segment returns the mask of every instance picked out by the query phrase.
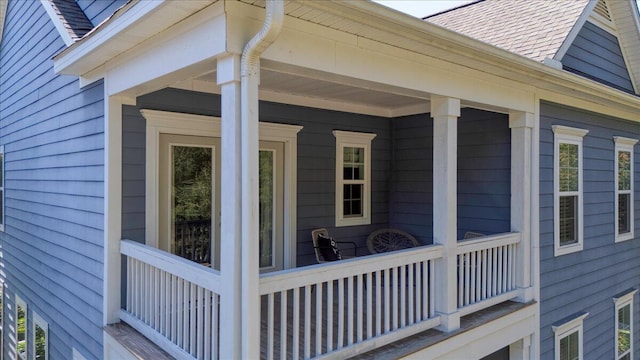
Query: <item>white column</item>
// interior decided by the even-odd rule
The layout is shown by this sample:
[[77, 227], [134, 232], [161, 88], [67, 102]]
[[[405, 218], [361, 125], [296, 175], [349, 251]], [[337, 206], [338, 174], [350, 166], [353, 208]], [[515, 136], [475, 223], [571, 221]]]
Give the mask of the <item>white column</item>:
[[519, 292], [517, 301], [527, 302], [533, 299], [533, 288], [531, 284], [531, 221], [532, 185], [531, 180], [533, 168], [532, 154], [534, 117], [532, 113], [513, 111], [509, 113], [509, 125], [511, 129], [511, 231], [521, 233], [521, 242], [517, 245], [516, 266], [516, 284]]
[[457, 122], [460, 115], [460, 99], [441, 97], [431, 97], [431, 114], [433, 121], [433, 231], [434, 243], [444, 245], [444, 257], [435, 263], [436, 288], [435, 303], [436, 311], [441, 317], [441, 324], [439, 328], [443, 331], [449, 332], [459, 328], [460, 324], [460, 317], [457, 307], [457, 266], [456, 262], [457, 236]]
[[105, 81], [104, 111], [105, 131], [104, 140], [105, 144], [104, 155], [104, 268], [103, 295], [103, 325], [114, 323], [119, 321], [121, 298], [121, 258], [120, 251], [122, 207], [122, 103], [120, 99], [113, 96], [109, 96], [106, 90], [107, 86]]
[[241, 352], [241, 320], [242, 308], [241, 299], [242, 295], [241, 282], [241, 236], [242, 232], [241, 215], [241, 172], [240, 83], [240, 55], [232, 55], [218, 60], [217, 67], [217, 81], [221, 88], [221, 188], [225, 190], [221, 192], [221, 228], [220, 251], [222, 284], [221, 289], [220, 324], [220, 359], [236, 359]]

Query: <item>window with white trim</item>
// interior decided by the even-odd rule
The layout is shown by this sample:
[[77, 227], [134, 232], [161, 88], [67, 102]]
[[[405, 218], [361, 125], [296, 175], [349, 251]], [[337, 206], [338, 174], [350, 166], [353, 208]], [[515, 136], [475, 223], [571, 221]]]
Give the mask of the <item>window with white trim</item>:
[[615, 305], [615, 352], [617, 360], [633, 360], [633, 302], [634, 296], [637, 291], [636, 289], [631, 289], [613, 298]]
[[633, 147], [639, 140], [615, 136], [614, 138], [615, 146], [615, 199], [615, 216], [616, 220], [615, 233], [615, 241], [622, 241], [632, 239], [634, 235], [634, 223], [633, 168]]
[[31, 335], [32, 351], [35, 356], [35, 360], [48, 360], [49, 356], [48, 345], [48, 323], [41, 317], [36, 313], [32, 311], [33, 318]]
[[20, 297], [16, 296], [16, 311], [15, 315], [16, 343], [16, 353], [20, 359], [26, 360], [27, 356], [28, 343], [27, 338], [27, 305]]
[[335, 206], [336, 216], [336, 227], [344, 226], [363, 225], [371, 223], [371, 141], [375, 138], [376, 134], [341, 131], [336, 130], [332, 132], [336, 139], [336, 202]]
[[5, 196], [4, 185], [5, 180], [4, 171], [4, 146], [0, 146], [0, 231], [4, 231], [4, 206], [5, 202], [4, 200]]
[[585, 312], [574, 315], [568, 319], [563, 320], [551, 326], [554, 333], [555, 360], [583, 360], [583, 321], [588, 315], [588, 313]]
[[554, 244], [555, 256], [562, 255], [582, 250], [583, 245], [583, 138], [589, 131], [565, 126], [554, 125], [552, 128], [554, 133]]

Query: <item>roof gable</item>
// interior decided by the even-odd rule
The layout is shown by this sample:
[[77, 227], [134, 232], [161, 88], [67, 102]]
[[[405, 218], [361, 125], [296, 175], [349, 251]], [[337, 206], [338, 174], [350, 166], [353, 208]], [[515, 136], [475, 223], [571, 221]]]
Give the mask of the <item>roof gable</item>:
[[93, 25], [76, 2], [72, 0], [41, 0], [42, 4], [67, 46], [72, 44], [93, 29]]

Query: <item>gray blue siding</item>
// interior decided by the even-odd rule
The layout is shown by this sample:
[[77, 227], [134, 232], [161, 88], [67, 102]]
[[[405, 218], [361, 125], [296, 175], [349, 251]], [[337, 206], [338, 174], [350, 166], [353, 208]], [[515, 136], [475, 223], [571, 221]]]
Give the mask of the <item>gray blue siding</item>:
[[[80, 90], [77, 77], [54, 75], [52, 57], [66, 47], [39, 1], [19, 1], [9, 0], [0, 52], [0, 144], [5, 146], [5, 172], [6, 220], [5, 232], [0, 234], [2, 276], [6, 286], [7, 302], [3, 351], [6, 358], [13, 358], [15, 346], [15, 327], [12, 323], [15, 296], [19, 295], [27, 304], [29, 338], [34, 311], [49, 324], [49, 350], [51, 359], [71, 359], [73, 348], [88, 359], [102, 358], [103, 227], [104, 157], [103, 83], [98, 82]], [[112, 1], [97, 1], [93, 9], [108, 9]]]
[[[461, 116], [458, 122], [458, 238], [462, 238], [465, 232], [470, 231], [492, 234], [510, 231], [510, 132], [506, 115], [467, 108], [462, 110]], [[412, 233], [420, 241], [426, 244], [432, 242], [433, 223], [432, 184], [433, 150], [433, 123], [428, 114], [393, 119], [393, 133], [394, 133], [390, 215], [390, 225]]]
[[574, 41], [562, 59], [562, 63], [564, 68], [570, 71], [627, 92], [633, 93], [633, 87], [629, 73], [625, 63], [619, 43], [616, 37], [590, 22], [586, 22]]
[[123, 130], [122, 139], [123, 147], [122, 170], [122, 238], [145, 243], [145, 163], [146, 124], [144, 118], [140, 116], [138, 109], [132, 106], [123, 106], [123, 120], [122, 124]]
[[102, 22], [111, 15], [119, 8], [128, 2], [127, 0], [76, 0], [80, 7], [84, 12], [87, 17], [92, 23], [95, 27]]
[[[541, 359], [553, 358], [554, 340], [551, 324], [579, 311], [585, 311], [590, 313], [584, 322], [584, 347], [585, 359], [597, 359], [614, 358], [614, 304], [611, 297], [631, 287], [638, 289], [640, 285], [640, 243], [635, 239], [618, 243], [614, 243], [614, 148], [613, 135], [640, 139], [640, 128], [638, 124], [606, 117], [584, 111], [544, 102], [541, 107], [540, 154], [540, 213]], [[584, 189], [584, 250], [580, 252], [554, 257], [553, 220], [553, 138], [552, 125], [563, 125], [590, 130], [583, 140]], [[635, 357], [639, 354], [639, 304], [637, 294], [634, 299]], [[638, 234], [640, 222], [637, 191], [640, 187], [640, 177], [635, 175], [635, 233]], [[636, 144], [634, 165], [636, 174], [640, 168], [640, 153]]]

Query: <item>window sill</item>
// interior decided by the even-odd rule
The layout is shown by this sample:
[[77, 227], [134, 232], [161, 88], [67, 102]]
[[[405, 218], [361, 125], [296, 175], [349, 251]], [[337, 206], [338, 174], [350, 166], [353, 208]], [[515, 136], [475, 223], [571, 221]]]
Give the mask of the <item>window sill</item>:
[[631, 240], [635, 237], [634, 236], [633, 232], [628, 232], [630, 233], [626, 233], [618, 235], [617, 236], [615, 239], [615, 243], [620, 242]]
[[557, 245], [554, 250], [554, 256], [559, 256], [568, 254], [581, 251], [583, 250], [583, 244], [581, 243], [577, 243], [575, 244], [567, 245], [559, 247]]

